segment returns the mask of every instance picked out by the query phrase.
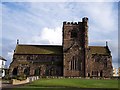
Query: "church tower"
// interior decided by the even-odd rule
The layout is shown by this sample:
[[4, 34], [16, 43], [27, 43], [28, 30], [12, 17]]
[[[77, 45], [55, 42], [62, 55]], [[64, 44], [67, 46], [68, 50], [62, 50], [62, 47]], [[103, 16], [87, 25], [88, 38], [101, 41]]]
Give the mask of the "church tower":
[[63, 54], [64, 66], [63, 75], [66, 76], [79, 76], [84, 77], [85, 75], [85, 67], [86, 55], [87, 55], [86, 51], [88, 47], [88, 19], [89, 18], [86, 17], [82, 18], [82, 22], [63, 22], [63, 52], [64, 56]]

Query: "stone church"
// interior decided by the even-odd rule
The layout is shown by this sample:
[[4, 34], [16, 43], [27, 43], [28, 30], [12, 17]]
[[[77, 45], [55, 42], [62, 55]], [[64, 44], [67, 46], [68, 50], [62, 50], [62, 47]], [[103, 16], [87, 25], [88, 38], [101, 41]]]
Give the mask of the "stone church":
[[36, 75], [43, 76], [56, 76], [75, 77], [111, 77], [112, 75], [113, 68], [112, 65], [112, 57], [111, 52], [107, 44], [107, 41], [105, 46], [88, 46], [88, 19], [87, 17], [83, 17], [81, 22], [63, 22], [63, 26], [62, 30], [63, 32], [63, 41], [61, 46], [55, 45], [31, 45], [19, 44], [19, 41], [17, 41], [17, 43], [16, 47], [14, 51], [13, 60], [10, 65], [9, 70], [9, 74], [13, 76], [16, 75], [21, 75], [32, 76]]

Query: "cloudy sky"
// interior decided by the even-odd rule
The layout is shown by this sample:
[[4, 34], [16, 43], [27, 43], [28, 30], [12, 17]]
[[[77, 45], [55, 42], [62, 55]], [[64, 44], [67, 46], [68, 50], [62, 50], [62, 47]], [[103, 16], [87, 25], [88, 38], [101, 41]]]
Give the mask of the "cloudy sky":
[[15, 2], [15, 0], [13, 0], [11, 3], [10, 0], [4, 0], [4, 2], [0, 3], [0, 11], [2, 12], [0, 15], [1, 17], [0, 24], [2, 27], [0, 31], [0, 51], [1, 49], [0, 55], [7, 59], [7, 65], [9, 65], [12, 60], [13, 51], [14, 51], [16, 44], [16, 40], [18, 39], [20, 40], [20, 44], [33, 44], [46, 45], [44, 44], [51, 45], [61, 45], [62, 43], [62, 27], [63, 21], [71, 21], [75, 22], [76, 21], [80, 21], [84, 17], [88, 17], [89, 19], [89, 29], [88, 33], [89, 39], [89, 45], [93, 45], [97, 46], [98, 45], [105, 46], [105, 42], [108, 41], [108, 44], [111, 51], [112, 52], [113, 64], [114, 67], [118, 67], [118, 4], [117, 0], [116, 1], [110, 0], [110, 2], [106, 2], [103, 0], [98, 0], [98, 2], [94, 2], [94, 0], [91, 0], [91, 2], [86, 2], [89, 0], [81, 0], [82, 2], [75, 1], [77, 2], [66, 1], [66, 2], [62, 0], [62, 2], [37, 2], [37, 0], [36, 0], [29, 2], [28, 1], [24, 2], [26, 0], [21, 0], [22, 2]]

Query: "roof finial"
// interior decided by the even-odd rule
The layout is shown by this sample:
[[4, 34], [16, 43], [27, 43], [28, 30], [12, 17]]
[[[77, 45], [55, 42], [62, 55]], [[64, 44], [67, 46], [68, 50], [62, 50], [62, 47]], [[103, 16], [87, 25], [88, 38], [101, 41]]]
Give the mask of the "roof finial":
[[108, 42], [106, 40], [106, 48], [108, 46]]
[[19, 44], [19, 39], [17, 39], [17, 44]]

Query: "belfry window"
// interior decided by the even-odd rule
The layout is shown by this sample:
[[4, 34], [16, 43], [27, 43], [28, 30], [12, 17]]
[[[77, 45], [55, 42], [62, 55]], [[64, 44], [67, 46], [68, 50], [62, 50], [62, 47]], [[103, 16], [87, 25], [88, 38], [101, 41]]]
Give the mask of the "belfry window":
[[77, 38], [77, 34], [76, 30], [72, 30], [71, 33], [71, 38]]

